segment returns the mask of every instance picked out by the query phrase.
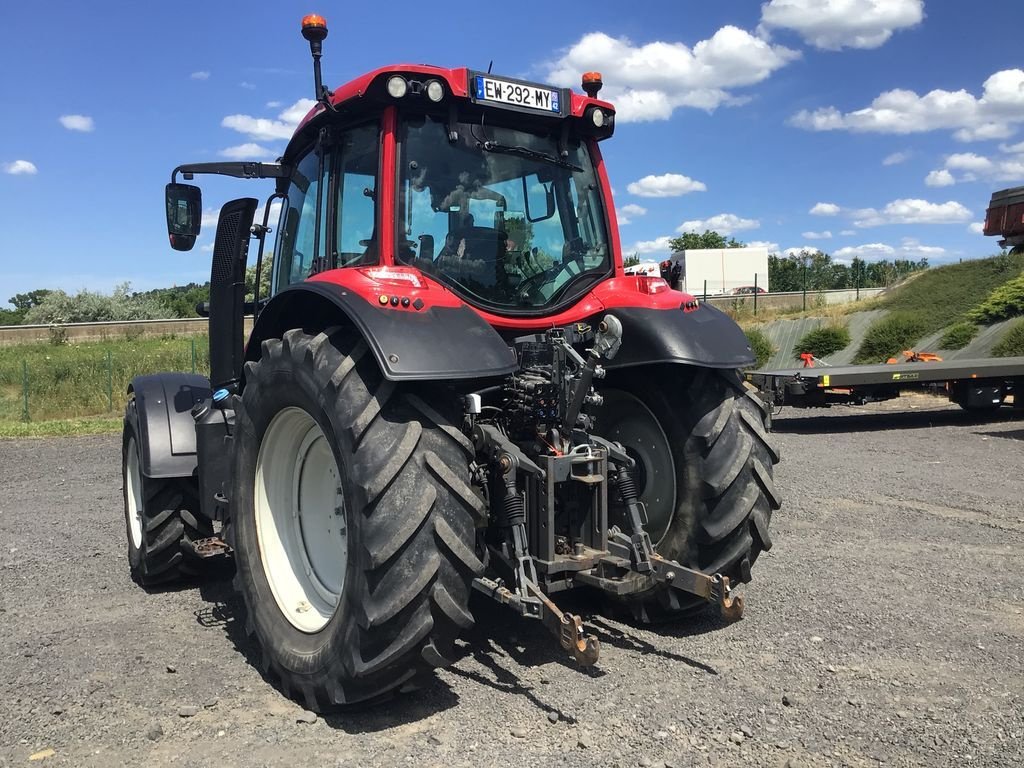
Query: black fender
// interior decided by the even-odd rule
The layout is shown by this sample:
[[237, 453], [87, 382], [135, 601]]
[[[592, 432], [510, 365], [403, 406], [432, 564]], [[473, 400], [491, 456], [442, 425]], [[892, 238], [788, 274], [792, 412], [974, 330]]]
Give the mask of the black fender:
[[392, 381], [415, 380], [470, 379], [509, 375], [518, 368], [515, 353], [493, 328], [468, 307], [429, 307], [419, 311], [385, 308], [369, 302], [345, 287], [331, 283], [312, 281], [290, 286], [273, 297], [259, 315], [247, 346], [245, 360], [250, 361], [260, 359], [262, 340], [279, 337], [290, 328], [327, 328], [345, 319], [353, 325], [368, 343], [385, 378]]
[[685, 311], [679, 308], [661, 309], [642, 307], [609, 308], [609, 312], [619, 319], [623, 325], [622, 345], [617, 356], [603, 366], [609, 370], [657, 363], [680, 363], [710, 368], [735, 369], [751, 366], [756, 359], [743, 331], [728, 315], [713, 306], [701, 303], [696, 309]]
[[125, 420], [132, 423], [141, 447], [141, 471], [143, 475], [156, 478], [192, 476], [197, 466], [195, 422], [191, 414], [192, 406], [209, 398], [211, 393], [209, 380], [200, 375], [168, 372], [134, 377], [128, 388], [130, 400], [126, 410]]

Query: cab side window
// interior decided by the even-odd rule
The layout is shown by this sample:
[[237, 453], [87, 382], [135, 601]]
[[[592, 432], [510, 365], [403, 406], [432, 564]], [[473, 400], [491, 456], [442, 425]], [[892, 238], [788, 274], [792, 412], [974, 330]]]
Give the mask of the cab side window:
[[[320, 172], [320, 156], [314, 148], [299, 162], [294, 171], [288, 188], [287, 204], [282, 211], [275, 260], [274, 293], [309, 276], [314, 256], [314, 242], [317, 214], [316, 205], [318, 187], [327, 182], [330, 164], [328, 156], [324, 158], [322, 176]], [[326, 225], [320, 231], [319, 255], [324, 255], [326, 239]], [[326, 208], [327, 196], [321, 195], [321, 209]], [[321, 211], [321, 221], [326, 221]]]
[[[297, 164], [288, 187], [287, 202], [281, 215], [275, 260], [274, 292], [304, 280], [313, 273], [315, 257], [320, 260], [319, 270], [329, 266], [341, 267], [378, 263], [376, 223], [379, 155], [379, 126], [373, 123], [334, 133], [331, 140], [320, 144], [324, 149], [312, 148]], [[319, 243], [313, 247], [319, 218]], [[319, 189], [321, 198], [320, 211], [316, 210]]]

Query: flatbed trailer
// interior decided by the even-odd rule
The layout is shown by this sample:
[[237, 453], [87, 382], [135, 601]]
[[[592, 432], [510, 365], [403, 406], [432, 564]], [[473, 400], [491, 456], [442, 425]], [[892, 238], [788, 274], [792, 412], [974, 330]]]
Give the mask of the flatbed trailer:
[[987, 359], [887, 364], [801, 367], [785, 369], [749, 371], [745, 378], [760, 390], [766, 402], [777, 407], [787, 405], [799, 408], [829, 407], [836, 404], [859, 405], [898, 397], [901, 391], [922, 390], [943, 394], [966, 410], [975, 411], [994, 410], [1004, 404], [1011, 395], [1016, 408], [1024, 405], [1015, 393], [1024, 391], [1024, 356]]

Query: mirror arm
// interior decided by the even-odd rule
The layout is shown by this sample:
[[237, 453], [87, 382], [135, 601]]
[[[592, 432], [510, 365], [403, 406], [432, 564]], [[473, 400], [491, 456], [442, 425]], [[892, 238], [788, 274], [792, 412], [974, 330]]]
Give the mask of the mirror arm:
[[185, 164], [177, 167], [173, 170], [171, 179], [172, 183], [177, 183], [177, 174], [181, 173], [186, 180], [191, 180], [195, 174], [212, 174], [229, 176], [237, 178], [282, 178], [290, 176], [292, 167], [278, 163], [240, 162], [214, 162], [212, 163], [203, 163]]

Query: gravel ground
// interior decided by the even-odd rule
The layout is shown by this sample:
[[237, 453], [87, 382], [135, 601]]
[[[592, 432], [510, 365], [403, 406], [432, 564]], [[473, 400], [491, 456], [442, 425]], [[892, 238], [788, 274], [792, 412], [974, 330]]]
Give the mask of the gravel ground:
[[[933, 401], [912, 400], [910, 413], [883, 406], [781, 415], [775, 424], [784, 459], [776, 474], [786, 501], [773, 524], [775, 546], [755, 567], [744, 620], [728, 627], [710, 619], [651, 632], [596, 615], [586, 617], [603, 644], [600, 666], [588, 675], [565, 662], [541, 627], [520, 622], [493, 605], [477, 603], [478, 628], [463, 644], [464, 657], [431, 687], [404, 700], [359, 713], [316, 718], [276, 692], [246, 660], [253, 652], [240, 633], [239, 608], [226, 579], [149, 595], [130, 582], [125, 557], [117, 436], [0, 442], [0, 761], [0, 765], [40, 764], [194, 766], [216, 765], [423, 766], [792, 766], [961, 765], [1018, 766], [1024, 763], [1024, 474], [1024, 421], [1009, 412], [985, 424]], [[597, 604], [583, 601], [574, 608], [593, 613]]]

